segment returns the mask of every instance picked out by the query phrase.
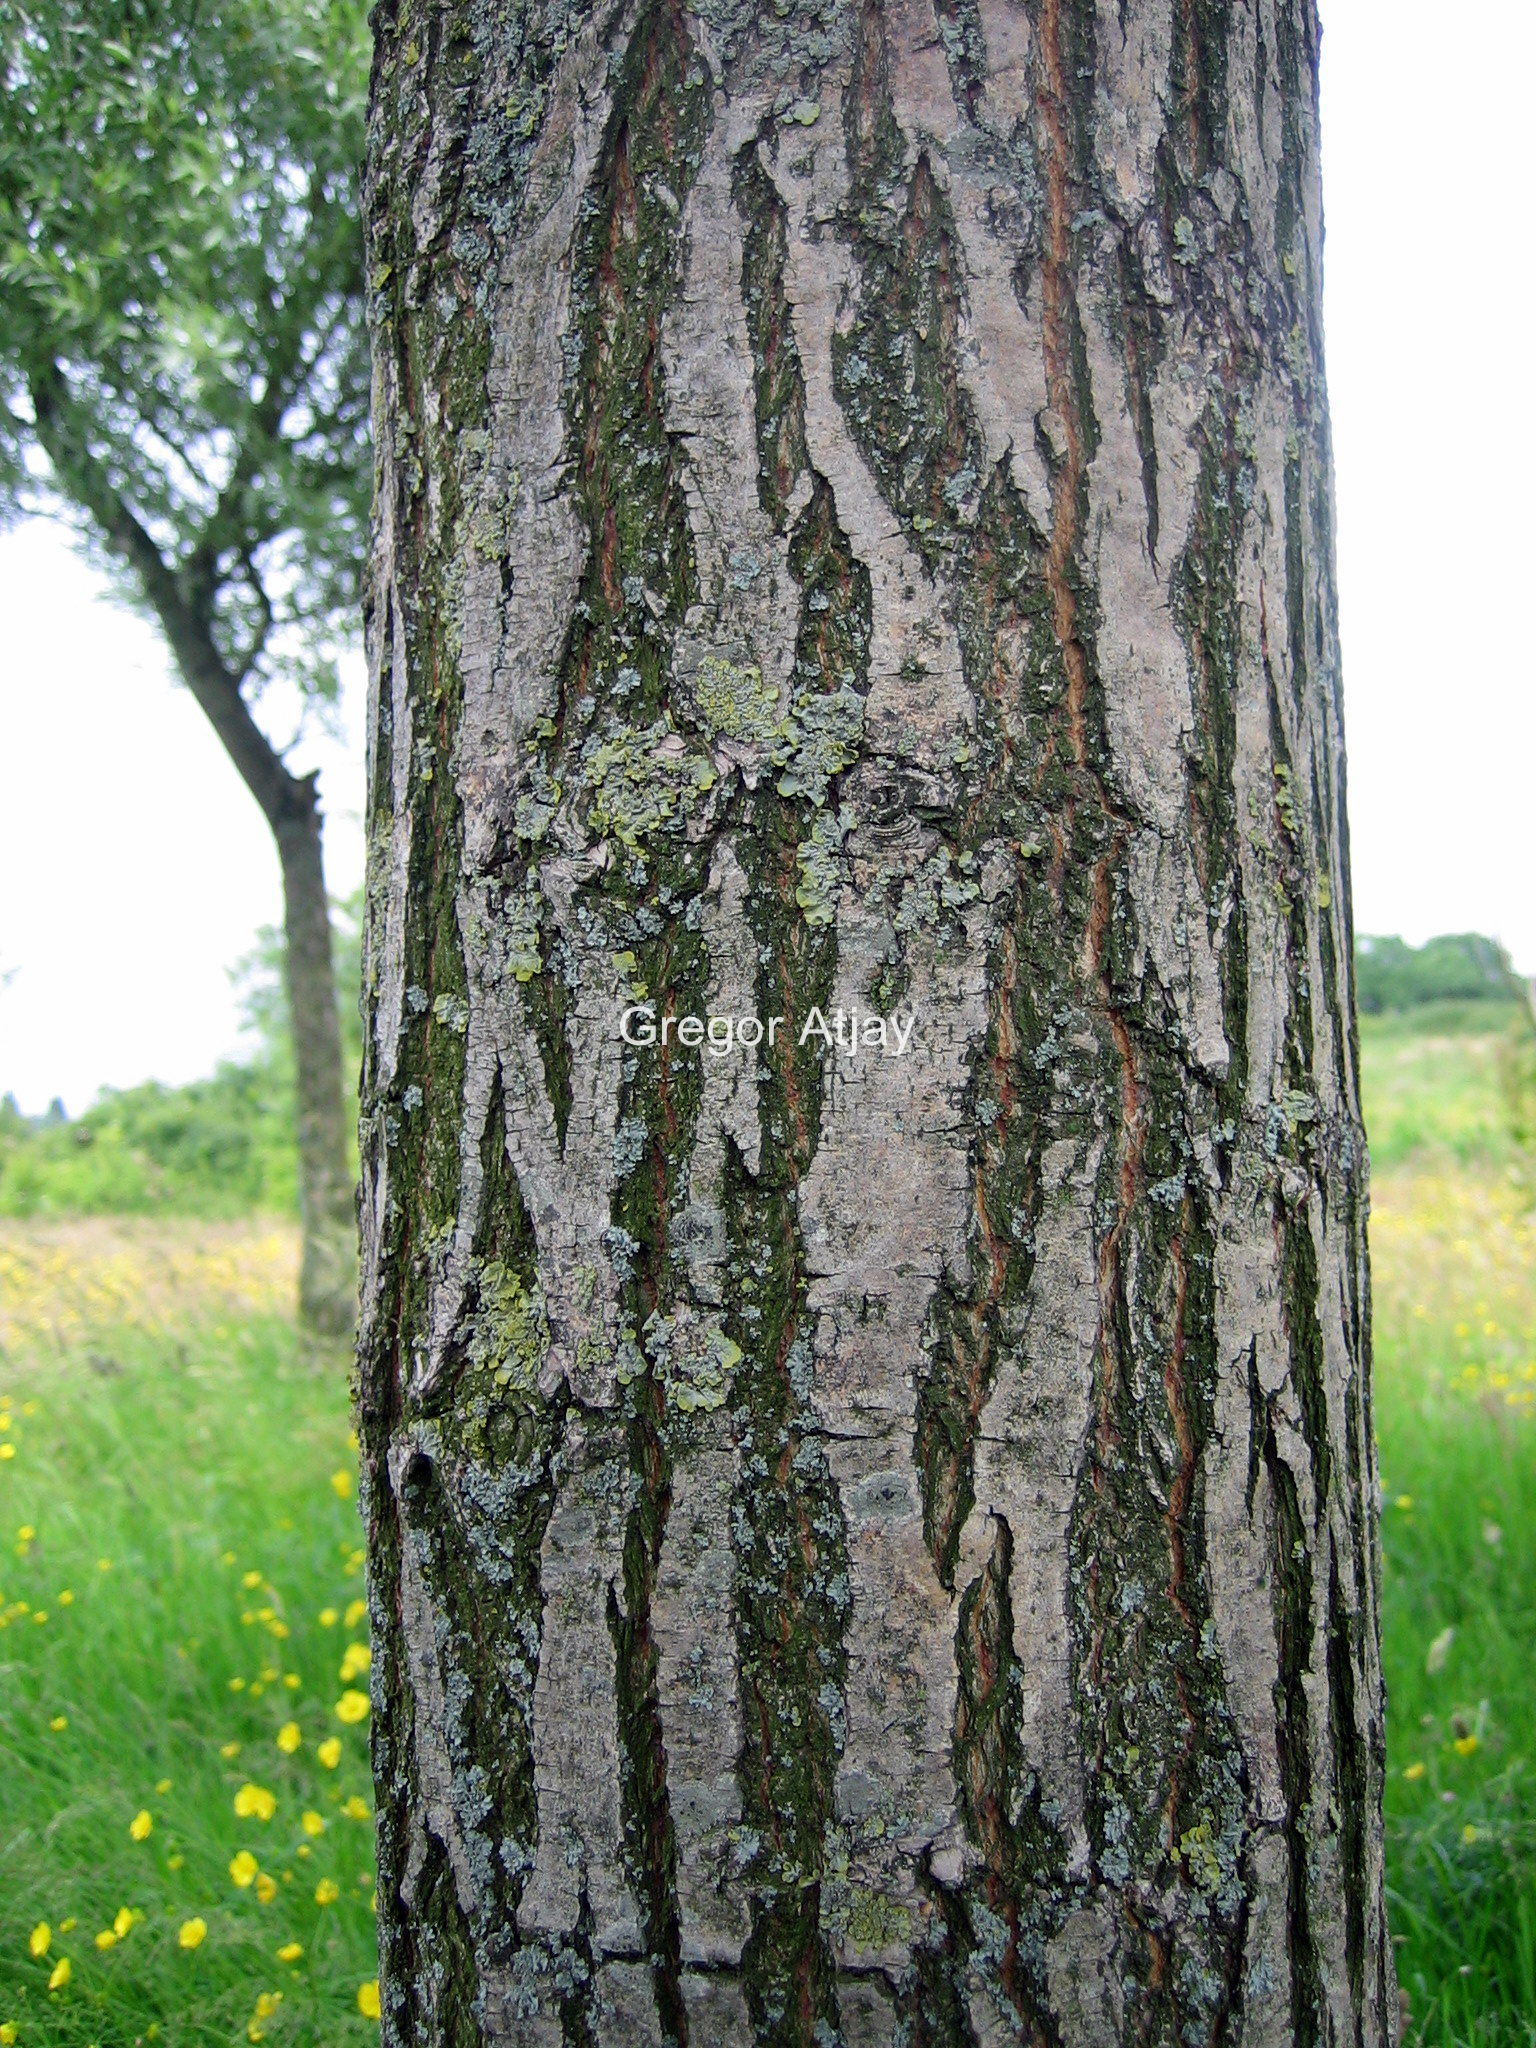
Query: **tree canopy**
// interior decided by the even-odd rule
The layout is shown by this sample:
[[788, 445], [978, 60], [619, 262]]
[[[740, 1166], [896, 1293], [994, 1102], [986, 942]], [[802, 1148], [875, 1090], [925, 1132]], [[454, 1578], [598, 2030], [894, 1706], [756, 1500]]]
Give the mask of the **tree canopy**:
[[211, 7], [187, 0], [0, 0], [6, 100], [0, 138], [0, 494], [7, 510], [64, 509], [130, 575], [126, 594], [155, 613], [179, 655], [176, 626], [204, 624], [225, 670], [251, 695], [281, 675], [313, 695], [333, 692], [335, 647], [351, 635], [370, 480], [357, 188], [367, 68], [366, 9], [355, 0], [246, 0]]

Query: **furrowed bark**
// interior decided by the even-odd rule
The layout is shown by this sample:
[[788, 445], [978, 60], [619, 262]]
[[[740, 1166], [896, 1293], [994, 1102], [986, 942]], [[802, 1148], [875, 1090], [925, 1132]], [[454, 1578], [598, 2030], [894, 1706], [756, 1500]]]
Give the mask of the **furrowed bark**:
[[[765, 11], [719, 3], [386, 0], [378, 20], [368, 201], [380, 476], [369, 620], [372, 683], [360, 1407], [370, 1538], [384, 2039], [404, 2043], [1387, 2043], [1396, 2027], [1382, 1882], [1382, 1740], [1363, 1156], [1354, 1040], [1327, 422], [1321, 364], [1315, 17], [1306, 1], [868, 0]], [[781, 1018], [773, 1041], [724, 1055], [676, 1036], [688, 1016]], [[815, 1017], [917, 1017], [909, 1049], [826, 1045]], [[626, 1044], [619, 1017], [643, 1003], [656, 1041]]]

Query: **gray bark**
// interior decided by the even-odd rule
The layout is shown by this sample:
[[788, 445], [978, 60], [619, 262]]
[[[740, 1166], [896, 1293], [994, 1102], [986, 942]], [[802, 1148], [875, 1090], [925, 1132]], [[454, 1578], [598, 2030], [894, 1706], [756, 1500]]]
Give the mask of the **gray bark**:
[[[385, 3], [378, 12], [368, 200], [380, 476], [370, 598], [371, 734], [360, 1408], [370, 1549], [384, 2040], [419, 2043], [1386, 2043], [1396, 2020], [1382, 1884], [1382, 1735], [1363, 1156], [1353, 1015], [1328, 435], [1321, 362], [1315, 17], [1307, 0], [876, 0], [804, 5]], [[722, 1056], [675, 1034], [688, 1015], [783, 1018], [774, 1042]], [[848, 1015], [917, 1018], [908, 1050], [828, 1047], [808, 1027]], [[658, 1042], [626, 1044], [619, 1018], [646, 1002]]]

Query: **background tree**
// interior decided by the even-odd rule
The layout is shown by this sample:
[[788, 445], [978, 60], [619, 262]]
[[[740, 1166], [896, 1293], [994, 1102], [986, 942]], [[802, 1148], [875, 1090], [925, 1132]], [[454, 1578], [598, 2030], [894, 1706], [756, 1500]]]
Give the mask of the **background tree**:
[[0, 133], [0, 381], [0, 490], [11, 507], [62, 511], [115, 573], [122, 591], [159, 623], [180, 672], [268, 821], [277, 844], [284, 892], [287, 985], [293, 1021], [304, 1244], [300, 1305], [310, 1323], [338, 1332], [352, 1321], [356, 1255], [316, 778], [294, 774], [256, 714], [274, 685], [283, 712], [334, 701], [336, 649], [350, 637], [370, 477], [357, 182], [366, 74], [364, 7], [342, 0], [251, 0], [209, 11], [194, 1], [0, 0], [7, 95]]
[[[1397, 2020], [1382, 1886], [1382, 1757], [1363, 1152], [1353, 1023], [1328, 438], [1321, 360], [1315, 14], [1307, 0], [1170, 8], [1144, 0], [916, 0], [489, 10], [454, 0], [383, 0], [378, 21], [367, 199], [381, 474], [370, 599], [373, 700], [360, 1386], [373, 1608], [385, 2041], [1387, 2044]], [[721, 1057], [678, 1034], [700, 1014], [783, 1018], [773, 1042]], [[918, 1018], [904, 1058], [815, 1036], [817, 1016]], [[676, 1028], [631, 1047], [618, 1019], [639, 1002]]]

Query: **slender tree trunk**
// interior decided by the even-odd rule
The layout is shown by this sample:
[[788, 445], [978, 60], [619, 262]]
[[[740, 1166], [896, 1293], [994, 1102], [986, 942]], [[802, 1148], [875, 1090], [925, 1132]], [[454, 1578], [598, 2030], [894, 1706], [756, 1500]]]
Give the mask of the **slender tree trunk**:
[[[1381, 1876], [1383, 1743], [1367, 1279], [1320, 305], [1315, 16], [1309, 0], [849, 0], [849, 4], [382, 0], [368, 196], [381, 474], [370, 606], [371, 806], [360, 1397], [370, 1548], [384, 2041], [640, 2044], [1386, 2044], [1396, 2018]], [[762, 1020], [758, 1043], [698, 1042], [692, 1018]]]
[[300, 1311], [302, 1320], [320, 1335], [345, 1336], [354, 1329], [357, 1292], [357, 1239], [353, 1188], [348, 1165], [341, 1047], [323, 866], [322, 823], [315, 778], [294, 776], [255, 721], [241, 691], [242, 678], [222, 658], [212, 630], [217, 597], [213, 563], [206, 554], [177, 569], [166, 562], [155, 539], [126, 503], [71, 407], [64, 379], [51, 361], [38, 366], [28, 384], [41, 444], [73, 500], [89, 511], [107, 543], [136, 575], [164, 633], [181, 676], [269, 825], [279, 853], [284, 895], [285, 975], [294, 1043], [302, 1241]]
[[294, 1049], [302, 1231], [300, 1310], [305, 1325], [322, 1335], [347, 1336], [354, 1330], [357, 1292], [357, 1234], [354, 1187], [347, 1156], [341, 1047], [330, 915], [323, 868], [322, 822], [313, 782], [305, 782], [306, 805], [278, 822], [275, 833], [283, 877], [286, 981]]

